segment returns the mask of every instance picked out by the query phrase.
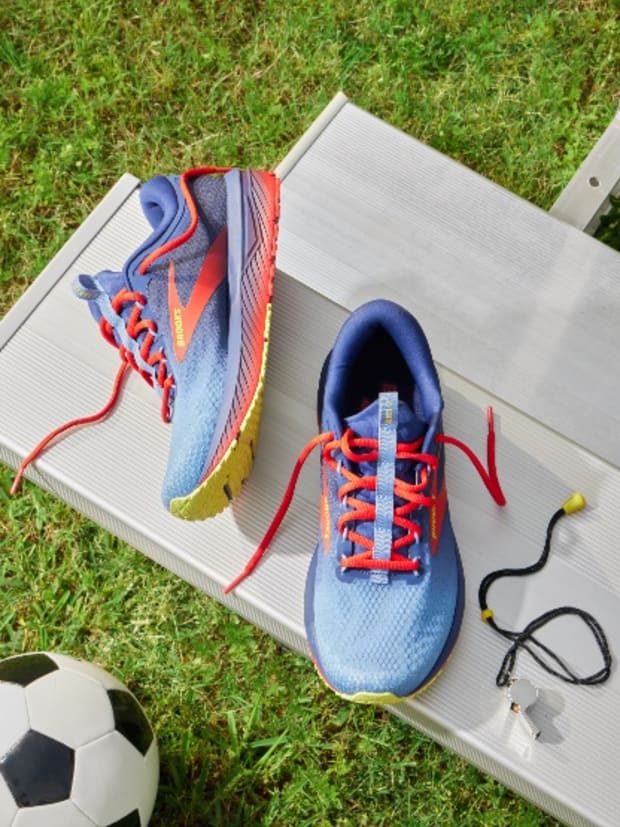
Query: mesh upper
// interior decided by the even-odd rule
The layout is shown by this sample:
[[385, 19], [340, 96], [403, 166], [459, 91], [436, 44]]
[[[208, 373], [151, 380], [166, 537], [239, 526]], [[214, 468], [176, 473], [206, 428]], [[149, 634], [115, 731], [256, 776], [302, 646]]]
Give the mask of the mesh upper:
[[[94, 277], [80, 276], [76, 284], [76, 293], [87, 300], [97, 322], [103, 315], [110, 325], [117, 347], [125, 348], [140, 371], [150, 376], [157, 391], [163, 393], [157, 379], [163, 364], [174, 381], [169, 400], [172, 433], [166, 473], [161, 491], [164, 503], [191, 495], [205, 480], [238, 435], [257, 390], [266, 346], [265, 337], [267, 306], [271, 298], [275, 253], [275, 222], [277, 214], [275, 177], [269, 173], [233, 170], [224, 175], [200, 174], [184, 178], [197, 212], [197, 224], [187, 239], [163, 251], [190, 228], [191, 214], [179, 176], [159, 176], [148, 181], [140, 190], [142, 209], [154, 229], [150, 237], [130, 256], [121, 273], [103, 272]], [[175, 330], [175, 319], [186, 326], [188, 305], [193, 308], [197, 279], [208, 253], [218, 236], [220, 243], [235, 244], [235, 256], [225, 255], [221, 282], [201, 312], [187, 346]], [[146, 298], [145, 306], [130, 298], [119, 310], [113, 301], [121, 288]], [[127, 326], [138, 308], [141, 322], [151, 321], [150, 327], [132, 336]], [[179, 303], [170, 308], [169, 289], [173, 276]], [[147, 354], [143, 347], [147, 335], [155, 337]], [[144, 275], [139, 268], [148, 256], [151, 262]], [[153, 365], [148, 358], [157, 352], [161, 356]], [[220, 234], [225, 226], [226, 236]]]
[[[369, 570], [341, 568], [340, 557], [364, 551], [338, 532], [338, 518], [348, 506], [340, 501], [338, 491], [347, 479], [324, 462], [321, 475], [326, 475], [330, 525], [328, 546], [321, 535], [307, 578], [305, 606], [306, 627], [313, 656], [322, 675], [338, 693], [349, 696], [361, 693], [407, 697], [427, 683], [445, 659], [454, 642], [460, 624], [463, 601], [463, 575], [457, 547], [446, 508], [436, 553], [430, 549], [430, 510], [422, 506], [407, 517], [422, 528], [422, 540], [398, 551], [420, 561], [420, 572], [389, 572], [386, 582], [377, 582]], [[377, 405], [371, 399], [360, 413], [349, 409], [360, 381], [352, 381], [353, 372], [364, 375], [364, 364], [359, 365], [359, 353], [368, 358], [375, 333], [382, 338], [391, 337], [388, 352], [398, 356], [399, 378], [410, 397], [399, 399], [398, 442], [408, 442], [423, 436], [421, 452], [432, 453], [440, 458], [435, 480], [443, 484], [443, 452], [433, 438], [441, 429], [442, 395], [428, 344], [417, 321], [403, 307], [381, 300], [367, 303], [352, 314], [342, 328], [325, 367], [320, 400], [322, 431], [333, 431], [338, 440], [347, 426], [366, 438], [378, 439]], [[395, 460], [396, 477], [415, 484], [417, 462]], [[358, 463], [344, 458], [343, 463], [355, 473], [372, 476], [376, 475], [376, 461]], [[354, 523], [354, 530], [368, 537], [373, 537], [373, 522]], [[374, 503], [374, 491], [365, 491], [358, 498]], [[383, 371], [380, 357], [373, 361], [373, 371]], [[384, 366], [390, 382], [395, 378], [389, 364]], [[393, 526], [392, 538], [402, 537], [402, 530]], [[333, 459], [341, 459], [337, 450]]]

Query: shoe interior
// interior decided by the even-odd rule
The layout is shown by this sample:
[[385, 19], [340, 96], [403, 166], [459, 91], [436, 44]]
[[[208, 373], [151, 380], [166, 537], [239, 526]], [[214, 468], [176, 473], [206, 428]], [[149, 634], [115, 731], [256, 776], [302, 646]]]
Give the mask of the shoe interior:
[[415, 387], [413, 377], [400, 350], [391, 337], [383, 327], [379, 326], [372, 331], [350, 363], [347, 375], [347, 384], [342, 395], [343, 407], [340, 412], [345, 417], [351, 416], [371, 404], [381, 392], [397, 391], [400, 399], [410, 404], [414, 397]]

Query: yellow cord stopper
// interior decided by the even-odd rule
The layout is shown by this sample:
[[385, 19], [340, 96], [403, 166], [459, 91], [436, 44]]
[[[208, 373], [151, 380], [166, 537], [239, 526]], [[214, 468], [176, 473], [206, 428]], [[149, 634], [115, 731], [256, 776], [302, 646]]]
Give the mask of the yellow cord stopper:
[[567, 499], [562, 506], [562, 508], [566, 514], [571, 514], [582, 509], [586, 506], [586, 501], [584, 496], [580, 493], [576, 492]]
[[494, 616], [494, 612], [489, 608], [485, 608], [481, 613], [481, 617], [483, 621], [486, 621]]

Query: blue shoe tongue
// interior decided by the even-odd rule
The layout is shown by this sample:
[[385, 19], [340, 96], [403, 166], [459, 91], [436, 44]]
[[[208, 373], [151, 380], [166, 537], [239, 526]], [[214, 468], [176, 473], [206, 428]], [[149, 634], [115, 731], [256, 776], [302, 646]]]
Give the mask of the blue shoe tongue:
[[[346, 425], [354, 431], [359, 437], [377, 439], [379, 428], [379, 400], [377, 399], [361, 411], [345, 419]], [[398, 400], [398, 423], [397, 438], [398, 442], [413, 442], [423, 435], [427, 429], [428, 425], [420, 419], [404, 401]]]
[[[405, 402], [398, 400], [396, 443], [411, 443], [421, 438], [428, 430], [428, 424], [423, 422]], [[380, 402], [378, 398], [363, 410], [345, 419], [346, 425], [359, 437], [378, 440], [380, 425]], [[393, 466], [393, 473], [396, 478], [406, 479], [412, 477], [416, 463], [412, 460], [396, 459]], [[363, 476], [378, 476], [378, 464], [375, 460], [370, 462], [361, 460], [357, 463], [346, 462], [353, 470]], [[370, 522], [357, 523], [356, 531], [376, 541], [376, 525]], [[375, 502], [379, 514], [379, 503], [375, 501], [375, 491], [361, 489], [355, 493], [357, 499], [369, 502]], [[402, 529], [391, 525], [388, 529], [394, 538], [403, 534]], [[362, 448], [359, 453], [365, 453]]]
[[[374, 439], [378, 439], [379, 429], [380, 403], [378, 399], [361, 411], [345, 419], [345, 423], [358, 437]], [[428, 430], [428, 424], [423, 422], [405, 402], [398, 400], [398, 411], [397, 442], [409, 443], [414, 442], [424, 435]], [[412, 472], [413, 461], [404, 459], [396, 459], [395, 466], [395, 473], [397, 477], [404, 478]], [[364, 475], [377, 475], [377, 462], [361, 462], [357, 463], [358, 472]], [[365, 499], [372, 496], [371, 492], [360, 492], [360, 498]], [[422, 446], [417, 450], [422, 451]], [[364, 453], [363, 449], [360, 453]]]

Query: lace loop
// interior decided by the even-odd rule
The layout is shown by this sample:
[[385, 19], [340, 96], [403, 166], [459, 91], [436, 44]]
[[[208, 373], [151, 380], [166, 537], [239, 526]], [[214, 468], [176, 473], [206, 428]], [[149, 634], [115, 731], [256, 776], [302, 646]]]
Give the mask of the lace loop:
[[[380, 569], [401, 572], [419, 572], [421, 565], [419, 558], [411, 559], [398, 550], [419, 542], [423, 536], [421, 526], [407, 516], [416, 509], [432, 507], [434, 498], [424, 493], [438, 465], [438, 457], [432, 454], [418, 452], [422, 444], [421, 438], [411, 443], [397, 443], [397, 459], [413, 461], [422, 465], [414, 484], [396, 477], [394, 484], [394, 496], [402, 502], [395, 506], [393, 523], [406, 533], [393, 540], [390, 560], [379, 560], [372, 558], [373, 540], [351, 528], [352, 524], [375, 520], [375, 504], [352, 496], [355, 491], [376, 490], [376, 476], [359, 474], [347, 467], [341, 458], [335, 459], [333, 455], [337, 451], [353, 464], [376, 462], [378, 458], [378, 440], [356, 437], [351, 429], [347, 429], [339, 440], [332, 432], [325, 432], [314, 437], [303, 449], [296, 462], [280, 505], [261, 542], [240, 574], [223, 589], [227, 595], [254, 571], [273, 539], [290, 505], [299, 475], [306, 460], [317, 446], [323, 445], [322, 455], [324, 463], [346, 480], [337, 491], [342, 509], [337, 522], [337, 530], [349, 542], [362, 547], [362, 551], [341, 559], [340, 564], [344, 569]], [[500, 484], [495, 461], [495, 436], [493, 412], [490, 406], [487, 410], [487, 470], [469, 447], [458, 439], [439, 434], [434, 437], [438, 444], [449, 444], [461, 449], [472, 462], [495, 502], [502, 507], [507, 503]]]
[[[431, 500], [421, 493], [427, 481], [417, 485], [395, 478], [394, 493], [396, 498], [404, 501], [394, 507], [393, 524], [404, 530], [405, 534], [393, 540], [390, 560], [379, 561], [373, 558], [373, 539], [352, 529], [349, 524], [374, 522], [376, 515], [375, 504], [353, 495], [357, 491], [376, 491], [378, 477], [359, 474], [341, 465], [339, 474], [347, 480], [338, 490], [339, 499], [346, 500], [346, 510], [338, 517], [337, 530], [342, 533], [346, 527], [348, 540], [363, 548], [363, 552], [341, 558], [341, 566], [346, 569], [356, 568], [405, 571], [418, 569], [418, 565], [400, 553], [397, 549], [410, 546], [421, 534], [420, 526], [406, 517], [420, 505], [430, 505]], [[355, 462], [376, 462], [378, 458], [378, 440], [355, 437], [351, 429], [347, 429], [340, 441], [327, 444], [323, 452], [323, 460], [333, 470], [338, 469], [339, 461], [332, 456], [337, 449], [349, 460]], [[422, 439], [409, 443], [397, 443], [396, 458], [400, 460], [420, 461], [420, 455], [415, 452], [421, 445]], [[424, 459], [436, 464], [436, 457], [424, 454]], [[369, 449], [362, 453], [360, 449]]]
[[146, 297], [137, 291], [133, 291], [123, 287], [111, 300], [112, 309], [120, 317], [126, 304], [134, 304], [125, 323], [127, 334], [136, 341], [140, 335], [145, 334], [138, 351], [141, 358], [153, 371], [148, 371], [137, 363], [135, 355], [122, 344], [118, 343], [114, 335], [113, 325], [103, 316], [100, 321], [100, 331], [106, 340], [118, 349], [121, 360], [125, 362], [143, 378], [152, 387], [156, 382], [162, 390], [161, 409], [161, 417], [167, 424], [171, 419], [171, 394], [174, 384], [174, 378], [169, 374], [163, 350], [151, 352], [157, 330], [154, 320], [148, 318], [144, 319], [141, 314], [146, 304]]
[[441, 443], [448, 444], [458, 448], [465, 453], [475, 467], [493, 499], [498, 505], [503, 506], [507, 503], [502, 490], [497, 471], [495, 457], [495, 447], [496, 437], [495, 433], [493, 409], [489, 406], [486, 413], [488, 430], [487, 437], [487, 461], [488, 471], [469, 447], [463, 442], [453, 437], [443, 435], [437, 435], [436, 440]]

